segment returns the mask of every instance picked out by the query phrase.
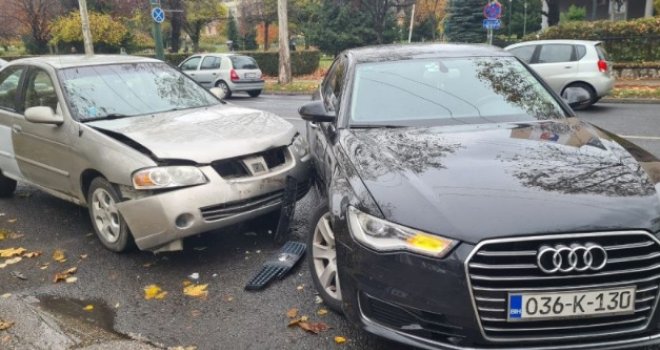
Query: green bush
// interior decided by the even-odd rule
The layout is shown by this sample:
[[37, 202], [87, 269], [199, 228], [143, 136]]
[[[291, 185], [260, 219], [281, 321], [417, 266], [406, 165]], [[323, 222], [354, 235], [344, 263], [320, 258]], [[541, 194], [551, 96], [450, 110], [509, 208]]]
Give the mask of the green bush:
[[560, 14], [560, 22], [563, 23], [573, 21], [584, 21], [586, 18], [586, 7], [579, 7], [571, 4], [567, 11]]
[[554, 26], [541, 33], [527, 36], [524, 40], [547, 39], [563, 39], [596, 40], [603, 42], [611, 60], [622, 62], [660, 61], [660, 17], [645, 18], [627, 21], [583, 21], [562, 23], [558, 26]]
[[[312, 74], [319, 68], [320, 60], [320, 51], [291, 51], [291, 63], [293, 75], [297, 76], [301, 75]], [[263, 52], [247, 51], [239, 53], [253, 57], [257, 62], [260, 68], [265, 75], [273, 76], [277, 76], [279, 71], [279, 54], [277, 51]]]

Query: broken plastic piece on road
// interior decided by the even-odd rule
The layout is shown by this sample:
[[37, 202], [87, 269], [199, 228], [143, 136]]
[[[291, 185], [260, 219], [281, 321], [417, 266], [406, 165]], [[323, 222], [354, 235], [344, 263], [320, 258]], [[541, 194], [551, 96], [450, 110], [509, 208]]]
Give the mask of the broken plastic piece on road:
[[251, 291], [260, 290], [264, 288], [275, 278], [282, 279], [298, 262], [305, 253], [306, 245], [300, 242], [289, 241], [282, 247], [276, 256], [264, 263], [261, 269], [250, 281], [245, 287], [246, 290]]

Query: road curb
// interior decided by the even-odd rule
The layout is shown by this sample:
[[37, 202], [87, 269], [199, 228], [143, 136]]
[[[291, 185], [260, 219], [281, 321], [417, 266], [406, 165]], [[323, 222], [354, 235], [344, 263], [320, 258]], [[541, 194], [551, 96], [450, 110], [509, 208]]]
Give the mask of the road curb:
[[604, 98], [599, 102], [604, 103], [609, 103], [630, 104], [660, 104], [660, 99], [643, 99], [623, 98]]
[[285, 92], [269, 91], [265, 91], [261, 94], [263, 95], [267, 95], [278, 96], [278, 95], [283, 96], [312, 96], [313, 94], [314, 93], [300, 92]]

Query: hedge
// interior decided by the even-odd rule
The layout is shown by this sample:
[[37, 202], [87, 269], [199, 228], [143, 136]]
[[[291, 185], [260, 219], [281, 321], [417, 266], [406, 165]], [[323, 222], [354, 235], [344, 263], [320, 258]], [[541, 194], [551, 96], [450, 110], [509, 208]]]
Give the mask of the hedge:
[[625, 21], [585, 21], [569, 22], [548, 28], [545, 32], [527, 36], [524, 40], [549, 39], [563, 39], [596, 40], [603, 42], [611, 60], [621, 62], [660, 61], [660, 17], [654, 17]]
[[[291, 51], [291, 60], [292, 72], [294, 76], [312, 74], [318, 70], [320, 62], [320, 57], [321, 55], [319, 51]], [[273, 76], [277, 76], [279, 71], [279, 53], [276, 51], [262, 52], [251, 51], [247, 52], [238, 52], [253, 57], [257, 61], [260, 68], [265, 75]]]

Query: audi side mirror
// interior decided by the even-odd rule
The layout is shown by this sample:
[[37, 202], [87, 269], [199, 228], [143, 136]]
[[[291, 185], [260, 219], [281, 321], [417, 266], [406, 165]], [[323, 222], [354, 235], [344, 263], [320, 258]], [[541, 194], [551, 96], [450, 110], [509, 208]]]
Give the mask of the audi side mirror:
[[299, 113], [302, 118], [307, 121], [318, 123], [328, 122], [332, 122], [336, 120], [336, 113], [327, 111], [322, 101], [314, 101], [304, 105], [299, 109]]

